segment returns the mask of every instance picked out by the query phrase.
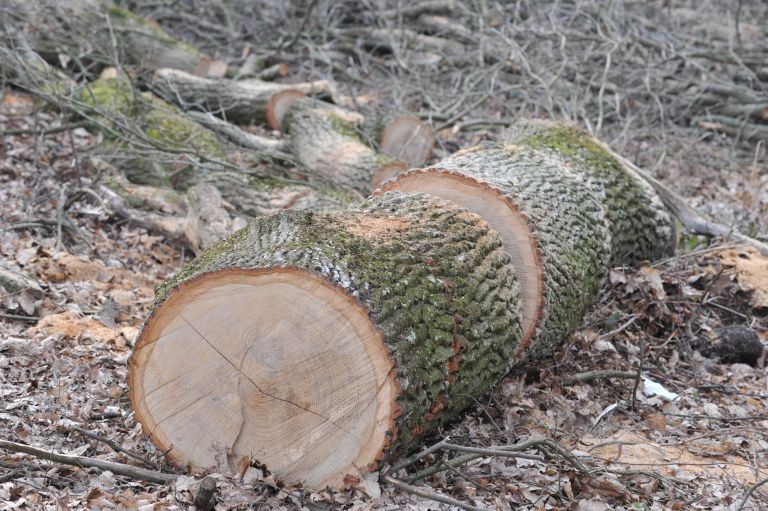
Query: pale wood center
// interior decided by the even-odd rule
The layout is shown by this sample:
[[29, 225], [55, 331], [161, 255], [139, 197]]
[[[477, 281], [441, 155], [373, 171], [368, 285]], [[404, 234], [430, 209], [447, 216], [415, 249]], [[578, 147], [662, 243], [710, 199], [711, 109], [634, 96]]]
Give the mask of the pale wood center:
[[319, 276], [299, 270], [246, 271], [217, 271], [184, 285], [165, 302], [146, 325], [131, 363], [132, 397], [137, 416], [158, 445], [169, 449], [173, 461], [198, 468], [241, 473], [252, 459], [264, 464], [287, 483], [303, 482], [307, 487], [342, 486], [346, 473], [359, 478], [386, 443], [386, 433], [391, 426], [396, 388], [391, 364], [380, 334], [361, 306]]

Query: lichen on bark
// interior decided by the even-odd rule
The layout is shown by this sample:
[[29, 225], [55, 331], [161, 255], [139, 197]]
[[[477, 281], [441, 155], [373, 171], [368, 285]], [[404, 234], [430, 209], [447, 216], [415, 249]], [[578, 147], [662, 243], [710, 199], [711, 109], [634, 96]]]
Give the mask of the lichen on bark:
[[519, 121], [506, 132], [503, 138], [512, 143], [535, 148], [563, 161], [564, 165], [583, 175], [598, 198], [603, 202], [611, 228], [612, 240], [612, 265], [634, 264], [644, 260], [653, 260], [671, 253], [675, 245], [675, 232], [673, 219], [649, 184], [625, 167], [598, 141], [576, 126], [543, 120], [525, 119]]
[[287, 212], [255, 220], [190, 263], [157, 290], [154, 310], [159, 311], [170, 293], [181, 284], [211, 272], [227, 269], [298, 268], [316, 273], [355, 299], [380, 330], [395, 366], [400, 392], [396, 402], [401, 411], [386, 454], [390, 459], [412, 447], [415, 439], [441, 426], [474, 402], [472, 397], [486, 391], [508, 371], [520, 335], [519, 290], [514, 271], [495, 231], [477, 215], [430, 196], [393, 193], [366, 201], [361, 207], [329, 216], [305, 212]]

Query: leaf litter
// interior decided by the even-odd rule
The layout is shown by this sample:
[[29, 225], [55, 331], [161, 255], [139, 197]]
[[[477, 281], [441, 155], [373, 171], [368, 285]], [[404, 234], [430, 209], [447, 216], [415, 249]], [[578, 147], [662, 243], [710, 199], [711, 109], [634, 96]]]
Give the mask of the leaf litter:
[[[730, 343], [722, 328], [737, 325], [750, 330], [764, 347], [768, 341], [768, 259], [749, 249], [727, 245], [688, 253], [653, 266], [613, 269], [599, 302], [554, 358], [537, 367], [519, 367], [452, 429], [441, 433], [455, 444], [487, 448], [545, 438], [556, 441], [589, 470], [583, 474], [550, 451], [543, 450], [545, 460], [483, 456], [455, 468], [444, 465], [456, 456], [440, 450], [397, 475], [404, 478], [426, 467], [443, 464], [444, 469], [421, 480], [436, 491], [487, 509], [603, 510], [614, 509], [735, 509], [746, 487], [768, 476], [768, 383], [764, 356], [752, 365], [724, 362], [712, 343]], [[132, 464], [136, 460], [78, 432], [81, 427], [151, 462], [156, 468], [171, 470], [134, 421], [126, 393], [126, 363], [139, 328], [153, 297], [153, 287], [179, 268], [187, 256], [184, 249], [116, 219], [97, 204], [77, 201], [64, 213], [74, 228], [58, 236], [53, 228], [63, 182], [86, 188], [94, 183], [85, 155], [95, 139], [81, 127], [73, 137], [67, 131], [42, 137], [32, 134], [5, 138], [0, 169], [0, 262], [34, 282], [23, 289], [0, 289], [0, 437], [61, 452]], [[183, 474], [172, 485], [156, 485], [103, 472], [56, 464], [0, 451], [0, 509], [188, 509], [200, 480]], [[242, 481], [215, 474], [220, 496], [216, 509], [440, 509], [448, 507], [366, 480], [346, 491], [311, 492], [285, 486], [264, 467], [252, 464]], [[16, 91], [4, 91], [0, 114], [3, 125], [14, 129], [62, 126], [68, 120], [56, 114], [36, 110], [34, 99]], [[596, 378], [579, 384], [566, 384], [567, 376], [596, 371], [639, 373], [637, 378]], [[745, 510], [768, 507], [768, 495], [758, 487]], [[646, 382], [654, 382], [678, 398], [670, 400], [650, 393]]]

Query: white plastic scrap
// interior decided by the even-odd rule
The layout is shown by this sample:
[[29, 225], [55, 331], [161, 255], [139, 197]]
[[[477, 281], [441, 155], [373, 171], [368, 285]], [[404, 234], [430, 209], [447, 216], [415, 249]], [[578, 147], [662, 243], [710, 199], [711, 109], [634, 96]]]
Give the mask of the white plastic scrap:
[[680, 398], [680, 395], [674, 392], [669, 391], [662, 385], [646, 377], [643, 377], [643, 392], [647, 397], [657, 396], [667, 401], [674, 401]]

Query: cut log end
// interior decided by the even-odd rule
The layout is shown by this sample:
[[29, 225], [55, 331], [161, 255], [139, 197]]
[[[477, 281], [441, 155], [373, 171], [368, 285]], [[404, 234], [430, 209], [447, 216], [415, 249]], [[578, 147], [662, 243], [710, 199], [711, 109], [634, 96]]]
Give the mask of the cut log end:
[[298, 90], [288, 89], [277, 93], [271, 96], [268, 102], [266, 112], [267, 122], [270, 128], [278, 131], [282, 131], [282, 122], [285, 116], [295, 102], [306, 95]]
[[380, 146], [381, 152], [391, 157], [415, 166], [422, 165], [427, 162], [431, 155], [434, 147], [435, 141], [432, 131], [428, 125], [415, 116], [398, 116], [388, 124], [382, 135]]
[[343, 487], [345, 476], [357, 478], [375, 462], [387, 445], [393, 426], [398, 389], [381, 332], [373, 325], [365, 309], [343, 291], [316, 274], [293, 268], [264, 270], [224, 270], [205, 274], [178, 287], [147, 321], [130, 363], [130, 391], [134, 410], [145, 431], [176, 465], [241, 474], [253, 460], [265, 464], [288, 484], [302, 483], [311, 488]]
[[372, 189], [375, 189], [393, 177], [408, 169], [408, 165], [404, 163], [396, 161], [386, 163], [380, 167], [374, 176], [372, 183]]
[[453, 202], [477, 214], [490, 224], [498, 233], [516, 271], [521, 288], [522, 340], [518, 346], [516, 358], [521, 356], [535, 333], [544, 297], [544, 280], [538, 244], [532, 233], [528, 220], [511, 198], [503, 194], [496, 188], [483, 181], [458, 172], [435, 168], [416, 169], [400, 174], [383, 184], [373, 195], [377, 196], [389, 191], [398, 191], [408, 193], [427, 193]]

